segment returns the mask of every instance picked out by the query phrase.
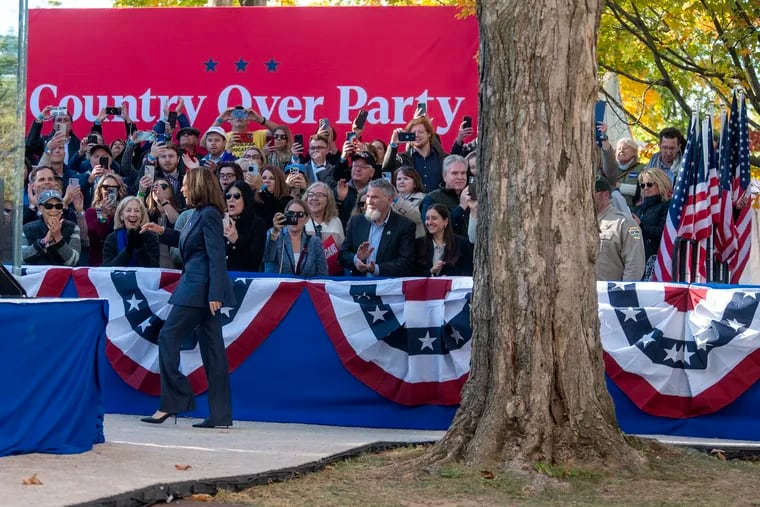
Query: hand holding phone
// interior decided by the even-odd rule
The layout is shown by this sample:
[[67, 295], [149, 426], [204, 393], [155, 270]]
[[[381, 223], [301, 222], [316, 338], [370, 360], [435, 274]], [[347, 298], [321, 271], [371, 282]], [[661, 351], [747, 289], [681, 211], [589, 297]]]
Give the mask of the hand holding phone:
[[294, 143], [299, 144], [303, 147], [304, 142], [304, 138], [302, 134], [295, 134], [294, 137]]
[[399, 132], [398, 137], [399, 142], [414, 142], [416, 139], [416, 134], [413, 132]]
[[464, 116], [462, 127], [464, 129], [468, 129], [472, 128], [472, 117], [470, 116]]
[[106, 107], [106, 115], [117, 116], [121, 115], [122, 113], [122, 108], [120, 107]]
[[104, 156], [99, 158], [99, 165], [104, 169], [108, 169], [109, 165], [109, 157]]
[[358, 130], [362, 130], [364, 127], [368, 116], [368, 112], [362, 108], [358, 114], [353, 123], [353, 127]]
[[144, 169], [144, 174], [145, 176], [150, 178], [152, 182], [155, 178], [155, 166], [151, 165], [146, 165]]
[[168, 121], [169, 125], [172, 129], [176, 128], [177, 117], [178, 115], [176, 111], [170, 111], [168, 114]]

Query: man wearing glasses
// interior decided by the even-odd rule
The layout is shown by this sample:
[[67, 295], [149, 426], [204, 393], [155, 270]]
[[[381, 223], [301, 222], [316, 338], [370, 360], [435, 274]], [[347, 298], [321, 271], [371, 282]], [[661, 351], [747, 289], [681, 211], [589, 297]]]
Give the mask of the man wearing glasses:
[[324, 136], [315, 134], [310, 137], [308, 148], [310, 160], [305, 164], [307, 168], [307, 175], [310, 183], [317, 181], [321, 181], [331, 186], [335, 186], [335, 181], [333, 177], [334, 166], [328, 163], [326, 158], [329, 150], [329, 140]]
[[356, 203], [357, 197], [360, 192], [365, 189], [374, 176], [376, 169], [376, 162], [374, 156], [366, 150], [352, 155], [351, 177], [348, 182], [343, 179], [339, 180], [335, 186], [335, 195], [341, 221], [345, 229], [351, 216], [352, 210]]
[[673, 183], [678, 172], [684, 138], [680, 131], [677, 128], [669, 127], [662, 130], [659, 134], [659, 140], [658, 144], [660, 151], [652, 156], [646, 168], [658, 168], [663, 170]]
[[46, 190], [39, 194], [38, 203], [40, 218], [23, 226], [22, 241], [22, 258], [24, 264], [66, 266], [75, 267], [80, 259], [81, 247], [80, 228], [76, 223], [63, 218], [63, 198], [59, 190]]

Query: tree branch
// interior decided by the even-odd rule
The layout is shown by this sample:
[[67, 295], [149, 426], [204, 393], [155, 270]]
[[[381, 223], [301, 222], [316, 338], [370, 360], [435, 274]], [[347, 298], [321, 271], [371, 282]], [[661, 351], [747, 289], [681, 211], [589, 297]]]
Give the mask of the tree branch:
[[[628, 126], [637, 125], [641, 128], [656, 138], [659, 132], [642, 123], [639, 118], [625, 108], [626, 107], [612, 95], [602, 88], [602, 93], [605, 95], [606, 99], [617, 107], [612, 109], [617, 118]], [[625, 118], [621, 118], [617, 113], [617, 109], [623, 112], [627, 117], [631, 119], [633, 123], [628, 122]]]

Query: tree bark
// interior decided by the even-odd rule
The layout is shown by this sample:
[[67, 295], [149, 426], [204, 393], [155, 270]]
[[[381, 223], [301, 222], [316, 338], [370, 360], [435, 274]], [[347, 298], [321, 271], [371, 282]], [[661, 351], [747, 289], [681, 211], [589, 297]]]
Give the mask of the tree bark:
[[596, 39], [601, 7], [601, 0], [481, 0], [477, 6], [481, 37], [480, 58], [479, 192], [479, 217], [472, 313], [473, 343], [470, 378], [463, 391], [462, 403], [446, 436], [422, 460], [431, 464], [457, 459], [469, 464], [500, 463], [522, 467], [537, 463], [640, 462], [618, 429], [611, 400], [604, 383], [594, 266], [599, 239], [592, 201], [593, 104], [596, 99]]

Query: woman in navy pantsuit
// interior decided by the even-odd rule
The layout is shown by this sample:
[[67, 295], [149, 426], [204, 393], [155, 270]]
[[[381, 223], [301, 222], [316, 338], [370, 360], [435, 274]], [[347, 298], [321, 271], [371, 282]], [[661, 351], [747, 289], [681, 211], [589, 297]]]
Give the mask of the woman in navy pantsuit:
[[160, 409], [151, 416], [140, 419], [148, 423], [161, 423], [169, 417], [195, 409], [195, 400], [188, 378], [179, 371], [181, 344], [195, 332], [198, 338], [201, 355], [208, 382], [209, 417], [202, 422], [192, 426], [208, 428], [232, 425], [230, 385], [228, 367], [222, 334], [219, 310], [224, 306], [233, 306], [234, 300], [231, 283], [227, 273], [222, 218], [226, 205], [218, 183], [211, 172], [204, 168], [194, 168], [186, 173], [181, 190], [189, 206], [195, 209], [193, 216], [180, 232], [151, 223], [143, 225], [142, 232], [149, 231], [159, 234], [161, 242], [179, 248], [183, 263], [182, 276], [169, 301], [173, 307], [159, 335], [159, 354], [161, 389]]

